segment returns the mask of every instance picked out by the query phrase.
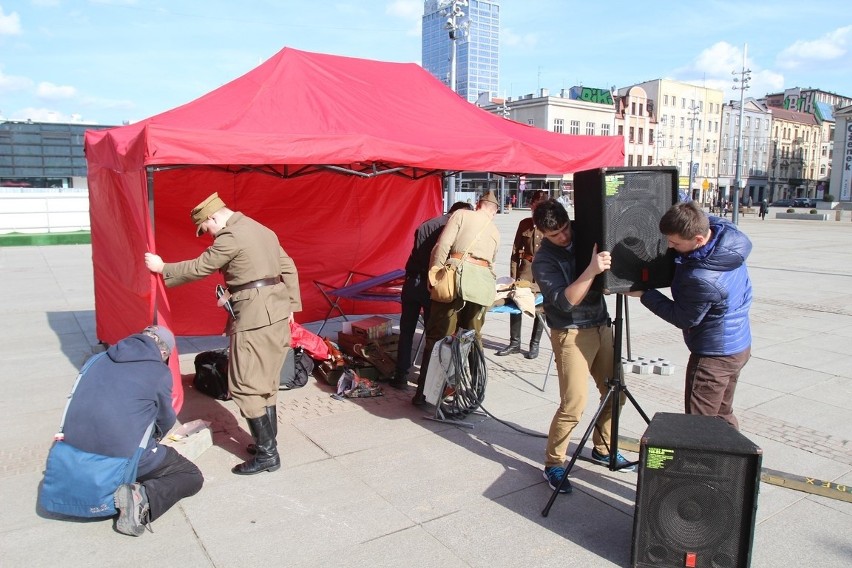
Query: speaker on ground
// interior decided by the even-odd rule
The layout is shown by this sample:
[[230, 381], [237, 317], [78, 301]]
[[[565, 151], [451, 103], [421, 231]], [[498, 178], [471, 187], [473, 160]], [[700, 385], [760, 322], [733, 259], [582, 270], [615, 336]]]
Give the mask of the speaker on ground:
[[668, 249], [666, 238], [660, 234], [658, 226], [660, 218], [678, 200], [678, 177], [676, 167], [618, 167], [580, 171], [574, 174], [574, 237], [577, 259], [577, 270], [582, 271], [589, 265], [594, 243], [598, 244], [599, 251], [606, 250], [612, 254], [612, 268], [595, 278], [595, 289], [613, 293], [668, 287], [671, 283], [674, 269], [674, 253]]
[[641, 438], [639, 472], [635, 509], [631, 558], [633, 567], [653, 568], [733, 568], [748, 567], [750, 563], [760, 477], [762, 450], [721, 419], [707, 416], [657, 413]]

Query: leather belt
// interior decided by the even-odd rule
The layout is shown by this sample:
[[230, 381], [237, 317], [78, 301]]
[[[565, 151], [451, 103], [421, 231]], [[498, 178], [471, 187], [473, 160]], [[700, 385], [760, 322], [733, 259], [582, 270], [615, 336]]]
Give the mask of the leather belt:
[[281, 276], [276, 276], [277, 277], [259, 279], [244, 284], [228, 287], [229, 292], [232, 294], [245, 290], [253, 288], [257, 288], [274, 285], [282, 282]]
[[[486, 267], [490, 267], [491, 263], [486, 260], [476, 258], [472, 256], [468, 255], [465, 261], [474, 264]], [[451, 253], [450, 258], [458, 259], [460, 260], [464, 255], [461, 253]]]

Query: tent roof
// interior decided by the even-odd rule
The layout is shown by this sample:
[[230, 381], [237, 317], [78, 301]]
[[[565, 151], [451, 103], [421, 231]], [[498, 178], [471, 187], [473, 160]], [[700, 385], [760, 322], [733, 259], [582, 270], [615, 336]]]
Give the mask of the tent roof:
[[463, 100], [417, 64], [385, 62], [314, 53], [285, 48], [255, 69], [194, 101], [129, 126], [88, 133], [87, 142], [102, 151], [93, 152], [104, 167], [125, 172], [151, 165], [215, 164], [232, 165], [335, 165], [366, 172], [405, 166], [409, 175], [418, 175], [417, 170], [487, 171], [511, 174], [561, 174], [590, 168], [623, 165], [623, 137], [567, 136], [520, 124], [491, 114]]

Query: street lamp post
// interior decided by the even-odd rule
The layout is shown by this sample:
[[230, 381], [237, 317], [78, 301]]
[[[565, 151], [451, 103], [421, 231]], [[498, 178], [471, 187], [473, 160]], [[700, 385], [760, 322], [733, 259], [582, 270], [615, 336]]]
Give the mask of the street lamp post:
[[688, 193], [690, 200], [692, 197], [692, 193], [694, 174], [694, 161], [693, 161], [695, 142], [695, 124], [699, 111], [699, 107], [694, 104], [689, 108], [689, 113], [691, 117], [691, 128], [690, 151], [690, 157], [688, 183]]
[[[449, 85], [452, 91], [456, 93], [457, 55], [457, 40], [464, 32], [469, 25], [467, 20], [463, 20], [465, 14], [462, 8], [468, 6], [468, 0], [452, 0], [443, 6], [442, 15], [447, 17], [445, 25], [451, 43], [450, 58], [450, 70]], [[455, 196], [456, 176], [454, 172], [448, 179], [447, 190], [447, 205], [448, 207], [455, 202]]]
[[740, 90], [740, 101], [737, 150], [736, 171], [736, 177], [734, 186], [733, 197], [732, 222], [738, 224], [739, 202], [740, 197], [739, 190], [744, 187], [744, 181], [742, 175], [743, 166], [742, 161], [743, 147], [744, 107], [744, 93], [749, 87], [751, 69], [746, 69], [747, 49], [747, 44], [744, 44], [743, 61], [741, 72], [732, 71], [733, 75], [739, 75], [739, 77], [734, 77], [733, 81], [740, 84], [733, 87], [733, 89]]

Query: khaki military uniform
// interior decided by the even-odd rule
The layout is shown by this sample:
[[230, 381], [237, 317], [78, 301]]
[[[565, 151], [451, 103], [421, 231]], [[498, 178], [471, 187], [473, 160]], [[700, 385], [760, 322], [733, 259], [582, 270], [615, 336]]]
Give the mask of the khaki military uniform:
[[530, 216], [519, 223], [513, 243], [512, 253], [510, 261], [510, 275], [514, 280], [530, 282], [534, 292], [538, 292], [539, 288], [535, 281], [532, 271], [532, 261], [543, 239], [543, 234], [535, 228], [533, 220]]
[[[475, 330], [478, 343], [486, 311], [493, 304], [496, 294], [496, 277], [493, 268], [499, 243], [499, 232], [489, 216], [481, 211], [459, 210], [451, 216], [432, 252], [431, 266], [440, 266], [449, 262], [459, 267], [460, 289], [459, 297], [450, 303], [432, 301], [429, 319], [426, 323], [426, 340], [415, 398], [422, 395], [431, 353], [435, 343], [462, 328]], [[470, 259], [463, 262], [452, 255], [461, 256], [467, 250]]]
[[236, 318], [229, 322], [228, 333], [230, 340], [229, 379], [232, 395], [245, 418], [256, 418], [265, 414], [265, 407], [276, 405], [280, 374], [290, 340], [289, 315], [302, 309], [297, 269], [293, 261], [281, 247], [275, 233], [242, 213], [235, 212], [215, 237], [213, 243], [196, 259], [174, 263], [165, 263], [163, 271], [164, 283], [170, 287], [201, 279], [217, 271], [221, 272], [229, 289], [259, 280], [280, 277], [280, 283], [233, 292], [230, 299]]

